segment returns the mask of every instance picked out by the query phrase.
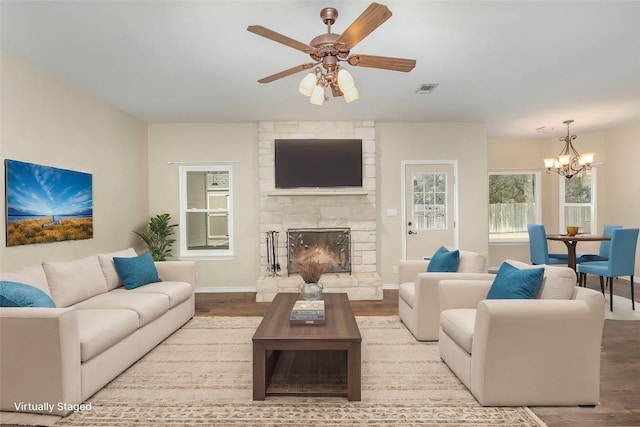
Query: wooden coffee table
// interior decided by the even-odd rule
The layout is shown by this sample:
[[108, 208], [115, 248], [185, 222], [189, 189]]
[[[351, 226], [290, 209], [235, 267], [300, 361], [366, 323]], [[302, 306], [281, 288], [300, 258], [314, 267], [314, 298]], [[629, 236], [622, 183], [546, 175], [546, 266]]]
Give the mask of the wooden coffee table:
[[[314, 396], [345, 396], [351, 401], [361, 401], [361, 336], [346, 293], [326, 293], [322, 296], [325, 302], [326, 320], [325, 325], [290, 325], [289, 318], [293, 304], [301, 297], [296, 293], [281, 293], [276, 296], [253, 337], [253, 400], [264, 400], [266, 395], [280, 394]], [[267, 391], [275, 368], [282, 351], [294, 351], [297, 350], [316, 350], [320, 356], [337, 350], [346, 352], [347, 388], [343, 391], [317, 391], [307, 390], [299, 392], [273, 393]]]

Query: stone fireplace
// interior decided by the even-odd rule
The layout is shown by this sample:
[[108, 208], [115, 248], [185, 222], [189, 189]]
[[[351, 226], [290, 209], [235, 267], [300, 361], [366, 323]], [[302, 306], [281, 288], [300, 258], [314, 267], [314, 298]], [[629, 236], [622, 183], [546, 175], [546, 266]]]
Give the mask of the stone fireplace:
[[325, 273], [351, 273], [351, 263], [350, 228], [327, 229], [323, 228], [302, 229], [289, 229], [287, 232], [287, 271], [290, 276], [298, 273], [298, 264], [304, 262], [314, 261], [328, 266]]
[[[275, 274], [269, 270], [267, 247], [264, 241], [265, 233], [273, 231], [285, 236], [289, 230], [349, 230], [349, 253], [328, 255], [335, 261], [348, 258], [350, 266], [339, 271], [325, 272], [321, 279], [325, 292], [346, 292], [351, 300], [382, 300], [382, 280], [377, 273], [376, 200], [376, 150], [374, 122], [260, 122], [258, 126], [258, 153], [260, 204], [260, 231], [261, 255], [261, 275], [256, 279], [257, 302], [271, 301], [278, 292], [298, 292], [302, 280], [288, 261], [289, 251], [289, 239], [280, 239], [275, 249], [276, 257], [283, 268]], [[325, 139], [362, 139], [363, 187], [356, 189], [327, 189], [283, 190], [275, 188], [274, 169], [274, 140], [287, 138], [292, 139], [312, 138]], [[302, 254], [302, 249], [311, 235], [303, 236], [303, 243], [294, 242], [298, 251]], [[322, 241], [310, 246], [314, 253], [326, 244]]]

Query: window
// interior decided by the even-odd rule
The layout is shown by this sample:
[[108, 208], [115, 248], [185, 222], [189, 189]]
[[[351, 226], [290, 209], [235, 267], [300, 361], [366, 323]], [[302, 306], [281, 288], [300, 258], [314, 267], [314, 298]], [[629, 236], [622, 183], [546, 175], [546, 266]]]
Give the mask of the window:
[[415, 173], [412, 175], [413, 187], [413, 201], [412, 214], [413, 228], [421, 230], [447, 230], [447, 173]]
[[583, 173], [575, 176], [570, 179], [560, 179], [560, 231], [565, 232], [567, 226], [579, 226], [579, 233], [587, 233], [598, 232], [595, 220], [595, 193], [596, 171], [594, 167], [590, 173]]
[[180, 212], [181, 216], [180, 239], [181, 256], [224, 257], [233, 255], [232, 175], [231, 166], [184, 166], [180, 167]]
[[528, 241], [527, 223], [541, 223], [540, 192], [540, 172], [490, 172], [489, 177], [489, 234], [490, 242], [501, 242]]

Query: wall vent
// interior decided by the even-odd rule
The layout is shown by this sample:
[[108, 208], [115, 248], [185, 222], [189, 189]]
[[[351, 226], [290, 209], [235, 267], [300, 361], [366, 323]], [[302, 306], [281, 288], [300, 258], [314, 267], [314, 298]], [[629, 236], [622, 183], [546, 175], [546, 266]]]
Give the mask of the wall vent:
[[421, 83], [415, 93], [418, 94], [429, 94], [440, 84], [438, 83], [423, 83], [422, 85]]

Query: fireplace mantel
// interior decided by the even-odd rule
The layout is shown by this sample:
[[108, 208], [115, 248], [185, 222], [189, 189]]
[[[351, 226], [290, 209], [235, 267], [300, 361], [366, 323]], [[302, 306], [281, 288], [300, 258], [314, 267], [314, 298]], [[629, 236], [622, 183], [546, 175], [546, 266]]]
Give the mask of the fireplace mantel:
[[[325, 292], [346, 292], [351, 300], [382, 300], [382, 278], [377, 274], [377, 235], [376, 231], [377, 215], [376, 202], [377, 198], [375, 125], [373, 121], [335, 122], [317, 122], [259, 122], [258, 127], [258, 168], [260, 207], [260, 232], [258, 236], [261, 245], [261, 273], [256, 282], [256, 302], [270, 302], [278, 292], [298, 292], [303, 279], [297, 274], [289, 275], [288, 266], [285, 261], [290, 248], [284, 234], [288, 229], [329, 228], [350, 228], [350, 248], [351, 272], [324, 273], [321, 279]], [[275, 139], [296, 139], [301, 138], [362, 139], [362, 186], [277, 188], [275, 184], [274, 156]], [[268, 248], [269, 244], [265, 244], [265, 233], [281, 233], [282, 238], [278, 240], [276, 235], [275, 248]], [[270, 264], [275, 260], [276, 264], [275, 274]]]
[[335, 189], [337, 190], [327, 189], [318, 190], [312, 189], [306, 189], [304, 190], [278, 190], [272, 191], [267, 193], [268, 196], [349, 196], [370, 195], [369, 191], [365, 190], [345, 190]]

